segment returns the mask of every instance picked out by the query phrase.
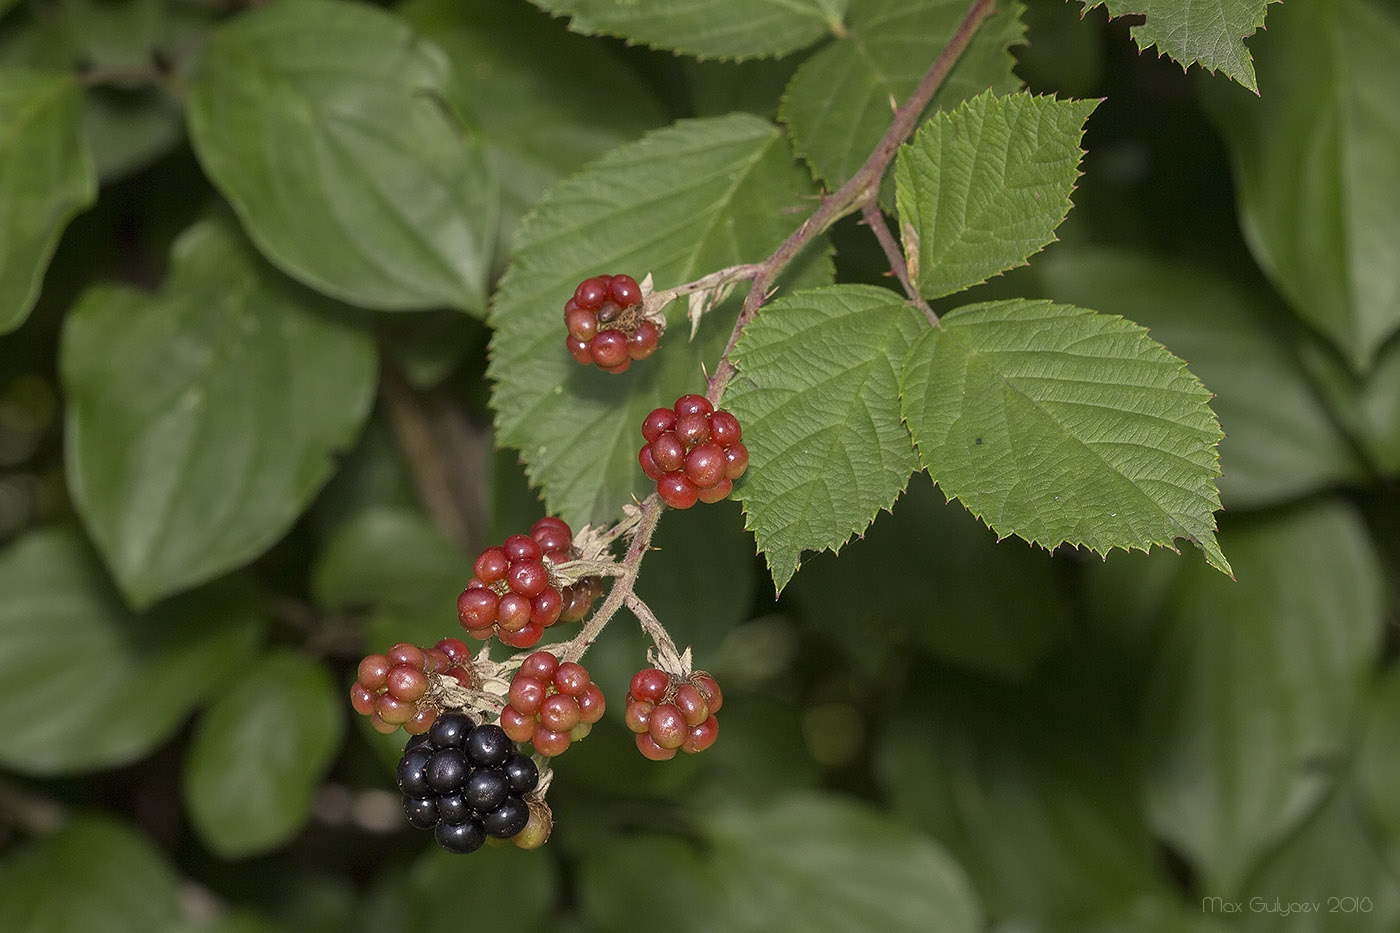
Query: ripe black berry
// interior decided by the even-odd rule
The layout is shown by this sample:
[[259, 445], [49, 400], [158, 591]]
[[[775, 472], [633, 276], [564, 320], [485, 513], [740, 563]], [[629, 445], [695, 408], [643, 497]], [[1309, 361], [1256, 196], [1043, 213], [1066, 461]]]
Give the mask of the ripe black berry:
[[435, 829], [435, 836], [439, 844], [448, 851], [461, 854], [468, 854], [476, 851], [485, 843], [486, 833], [481, 822], [473, 819], [460, 823], [439, 822]]
[[415, 797], [405, 796], [403, 800], [403, 808], [409, 823], [418, 829], [429, 829], [436, 825], [439, 819], [439, 815], [436, 797]]
[[511, 740], [499, 726], [492, 724], [478, 726], [472, 729], [466, 740], [465, 749], [473, 764], [484, 767], [489, 767], [502, 764], [514, 749]]
[[523, 830], [529, 818], [529, 809], [520, 797], [510, 795], [497, 808], [483, 818], [483, 824], [488, 835], [506, 840]]
[[426, 780], [425, 771], [428, 761], [434, 753], [434, 749], [420, 745], [413, 748], [406, 749], [397, 769], [397, 777], [398, 785], [402, 793], [410, 797], [427, 797], [432, 791]]
[[473, 816], [473, 808], [462, 793], [437, 797], [438, 819], [444, 823], [460, 823]]
[[463, 793], [464, 798], [469, 805], [479, 813], [485, 814], [496, 810], [506, 798], [510, 790], [509, 780], [502, 770], [490, 769], [479, 769], [474, 771], [467, 780]]
[[427, 734], [433, 745], [438, 748], [461, 747], [466, 736], [475, 724], [466, 714], [459, 712], [449, 712], [437, 718]]
[[430, 788], [439, 794], [449, 794], [458, 790], [467, 776], [469, 767], [466, 757], [461, 750], [454, 748], [443, 748], [434, 752], [427, 762], [425, 770], [425, 779]]
[[532, 759], [520, 752], [514, 752], [506, 759], [502, 767], [507, 779], [510, 791], [522, 795], [532, 790], [537, 786], [539, 778], [539, 771]]

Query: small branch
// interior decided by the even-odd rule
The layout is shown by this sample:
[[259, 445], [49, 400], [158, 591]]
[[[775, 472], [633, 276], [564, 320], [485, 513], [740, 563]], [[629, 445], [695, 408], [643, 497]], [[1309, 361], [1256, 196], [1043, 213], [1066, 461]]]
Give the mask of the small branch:
[[622, 562], [623, 571], [598, 609], [586, 622], [578, 634], [562, 646], [556, 654], [560, 661], [577, 661], [593, 643], [603, 628], [630, 595], [663, 508], [658, 495], [652, 494], [641, 504], [639, 518], [627, 554]]
[[715, 372], [709, 381], [707, 397], [716, 406], [733, 374], [732, 351], [744, 329], [770, 295], [777, 278], [805, 247], [838, 220], [877, 199], [880, 183], [899, 146], [909, 134], [984, 20], [994, 12], [997, 0], [973, 0], [955, 33], [925, 74], [913, 93], [896, 111], [890, 125], [861, 168], [835, 192], [825, 197], [816, 211], [764, 262], [754, 280]]
[[901, 249], [890, 231], [882, 210], [877, 202], [872, 201], [864, 205], [862, 212], [863, 221], [871, 229], [886, 255], [892, 270], [900, 282], [909, 300], [921, 311], [932, 326], [939, 327], [939, 318], [911, 282], [905, 258]]
[[644, 633], [652, 640], [657, 660], [657, 667], [669, 674], [684, 676], [689, 674], [689, 650], [683, 655], [677, 648], [669, 633], [647, 604], [633, 592], [628, 592], [624, 602], [637, 619]]

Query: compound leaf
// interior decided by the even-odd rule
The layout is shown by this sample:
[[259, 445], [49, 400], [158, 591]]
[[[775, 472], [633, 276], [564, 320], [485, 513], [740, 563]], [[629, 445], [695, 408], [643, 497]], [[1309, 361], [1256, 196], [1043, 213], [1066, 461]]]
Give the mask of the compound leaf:
[[0, 335], [16, 329], [25, 320], [38, 297], [43, 275], [64, 228], [76, 213], [92, 203], [98, 190], [95, 166], [82, 135], [83, 94], [72, 75], [12, 68], [0, 68], [0, 189], [6, 193], [0, 200]]
[[628, 40], [704, 58], [737, 59], [782, 55], [807, 46], [830, 34], [840, 34], [847, 0], [648, 0], [644, 4], [629, 0], [531, 0], [538, 6], [554, 14], [571, 16], [570, 28], [581, 33], [615, 35]]
[[359, 315], [291, 282], [260, 262], [231, 224], [207, 220], [187, 230], [173, 247], [171, 275], [162, 294], [153, 295], [122, 286], [101, 285], [84, 295], [67, 319], [60, 362], [69, 405], [66, 415], [68, 481], [76, 505], [129, 601], [138, 607], [239, 566], [257, 556], [283, 534], [334, 469], [333, 455], [353, 443], [367, 414], [376, 383], [374, 346]]
[[905, 364], [902, 388], [904, 412], [923, 464], [949, 498], [958, 498], [1001, 536], [1014, 534], [1050, 549], [1066, 541], [1105, 554], [1114, 547], [1147, 549], [1185, 537], [1201, 548], [1211, 566], [1228, 575], [1230, 567], [1215, 540], [1214, 512], [1220, 507], [1214, 478], [1219, 475], [1217, 445], [1223, 434], [1207, 403], [1211, 395], [1183, 364], [1139, 327], [1120, 318], [1052, 302], [1019, 299], [970, 305], [951, 312], [915, 343]]
[[793, 231], [810, 207], [811, 182], [792, 161], [781, 132], [769, 122], [747, 114], [736, 115], [684, 121], [615, 150], [548, 192], [520, 229], [511, 266], [503, 279], [492, 311], [491, 375], [499, 442], [519, 448], [531, 481], [542, 488], [551, 509], [575, 525], [613, 517], [632, 494], [646, 495], [649, 487], [635, 459], [643, 442], [639, 426], [646, 413], [702, 386], [702, 362], [718, 358], [734, 320], [739, 295], [706, 315], [695, 342], [685, 345], [684, 301], [669, 308], [671, 330], [662, 338], [663, 352], [617, 376], [575, 363], [564, 346], [561, 310], [580, 280], [601, 273], [653, 274], [658, 289], [672, 287], [729, 265], [763, 259]]
[[1139, 49], [1146, 51], [1154, 46], [1184, 67], [1197, 63], [1211, 72], [1218, 70], [1252, 91], [1258, 91], [1252, 59], [1243, 41], [1263, 26], [1267, 5], [1276, 0], [1081, 0], [1086, 11], [1103, 5], [1113, 18], [1129, 15], [1146, 15], [1145, 22], [1131, 27], [1130, 32]]
[[1337, 346], [1355, 372], [1365, 374], [1382, 346], [1400, 327], [1400, 264], [1395, 263], [1395, 244], [1400, 241], [1400, 173], [1395, 172], [1395, 153], [1400, 150], [1400, 71], [1393, 65], [1400, 56], [1400, 14], [1394, 4], [1361, 0], [1340, 0], [1324, 3], [1290, 3], [1279, 8], [1258, 44], [1260, 72], [1266, 93], [1259, 99], [1227, 85], [1204, 87], [1206, 103], [1231, 153], [1241, 223], [1256, 258], [1300, 316]]
[[[816, 177], [834, 189], [860, 167], [892, 120], [892, 105], [904, 102], [957, 29], [969, 5], [963, 0], [863, 0], [852, 9], [846, 35], [812, 55], [795, 73], [781, 104], [781, 119], [789, 128], [797, 150], [807, 161]], [[988, 89], [1005, 94], [1021, 88], [1008, 49], [1022, 40], [1021, 4], [1013, 2], [1000, 4], [1000, 9], [984, 22], [932, 100], [930, 109], [950, 109], [961, 100]]]
[[244, 857], [277, 848], [301, 827], [310, 812], [313, 795], [340, 746], [345, 726], [342, 695], [323, 664], [285, 649], [266, 655], [240, 671], [238, 678], [202, 715], [185, 761], [184, 795], [194, 826], [210, 849], [226, 858]]
[[870, 524], [879, 510], [891, 506], [918, 464], [898, 407], [900, 367], [910, 345], [928, 325], [898, 295], [886, 289], [850, 285], [805, 291], [771, 303], [746, 329], [735, 350], [736, 376], [722, 404], [742, 422], [751, 465], [738, 487], [748, 522], [780, 591], [796, 571], [802, 550], [835, 549]]
[[997, 97], [988, 92], [964, 102], [950, 113], [936, 115], [900, 150], [896, 166], [897, 205], [911, 277], [922, 294], [931, 298], [952, 294], [1016, 266], [1054, 240], [1054, 232], [1071, 208], [1070, 196], [1079, 173], [1083, 125], [1098, 101], [1064, 101], [1025, 94]]
[[391, 310], [450, 306], [482, 315], [496, 231], [497, 192], [483, 153], [445, 106], [451, 72], [446, 57], [392, 14], [365, 4], [305, 0], [270, 4], [233, 19], [216, 32], [201, 57], [189, 105], [190, 136], [204, 170], [232, 204], [258, 248], [284, 272], [327, 294], [361, 306]]
[[85, 540], [73, 529], [54, 528], [30, 532], [0, 553], [0, 697], [10, 714], [0, 720], [0, 761], [8, 768], [30, 774], [63, 774], [116, 766], [140, 758], [173, 733], [190, 711], [252, 652], [264, 629], [259, 609], [244, 586], [228, 580], [170, 600], [146, 614], [134, 615], [126, 609]]

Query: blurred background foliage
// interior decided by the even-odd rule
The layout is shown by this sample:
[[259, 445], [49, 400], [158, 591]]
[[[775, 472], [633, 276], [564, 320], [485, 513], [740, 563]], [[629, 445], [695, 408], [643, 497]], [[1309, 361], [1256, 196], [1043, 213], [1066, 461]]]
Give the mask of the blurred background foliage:
[[[587, 662], [612, 703], [607, 720], [554, 764], [555, 835], [542, 851], [448, 856], [402, 821], [392, 783], [398, 744], [352, 718], [345, 695], [358, 657], [399, 640], [430, 643], [456, 629], [451, 608], [473, 553], [543, 514], [512, 452], [494, 449], [484, 374], [488, 333], [478, 311], [354, 312], [273, 272], [237, 231], [189, 143], [178, 77], [202, 39], [243, 6], [221, 0], [0, 0], [0, 82], [71, 72], [98, 187], [77, 185], [33, 306], [0, 340], [0, 930], [15, 931], [623, 930], [648, 921], [675, 930], [1393, 930], [1400, 926], [1400, 684], [1394, 663], [1400, 552], [1400, 318], [1395, 289], [1400, 150], [1392, 91], [1400, 81], [1400, 15], [1383, 0], [1330, 0], [1270, 7], [1269, 29], [1250, 40], [1262, 97], [1134, 47], [1127, 24], [1058, 0], [1029, 0], [1016, 72], [1034, 92], [1105, 99], [1088, 124], [1084, 172], [1059, 244], [978, 293], [1055, 297], [1144, 323], [1207, 384], [1224, 428], [1221, 543], [1239, 578], [1232, 583], [1192, 556], [1048, 554], [995, 536], [919, 477], [899, 505], [839, 553], [813, 556], [778, 601], [734, 503], [665, 516], [640, 592], [725, 686], [722, 739], [710, 752], [658, 765], [641, 759], [621, 725], [622, 697], [645, 643], [623, 620], [608, 628]], [[481, 281], [489, 287], [507, 263], [509, 237], [540, 192], [608, 149], [676, 119], [742, 109], [773, 118], [783, 86], [810, 49], [773, 60], [715, 63], [578, 35], [524, 3], [407, 1], [389, 10], [438, 46], [501, 189], [477, 210]], [[116, 418], [153, 418], [182, 401], [158, 393], [187, 350], [201, 366], [256, 367], [262, 396], [214, 395], [189, 458], [210, 457], [242, 507], [171, 518], [211, 561], [191, 567], [174, 537], [167, 569], [122, 568], [101, 546], [158, 499], [116, 503], [105, 490], [125, 469], [162, 487], [194, 475], [188, 461], [120, 464], [100, 435]], [[129, 309], [150, 297], [202, 320], [198, 341], [146, 352]], [[849, 219], [832, 232], [841, 281], [886, 282], [875, 243]], [[298, 355], [219, 356], [228, 323], [286, 329]], [[305, 411], [279, 403], [283, 384], [315, 379], [329, 398]], [[484, 300], [448, 274], [413, 286], [469, 304]], [[57, 134], [42, 161], [56, 171], [73, 155]], [[15, 205], [32, 180], [13, 170], [0, 190]], [[435, 470], [449, 507], [421, 496]], [[103, 393], [116, 379], [147, 407]], [[267, 452], [237, 443], [261, 431]]]

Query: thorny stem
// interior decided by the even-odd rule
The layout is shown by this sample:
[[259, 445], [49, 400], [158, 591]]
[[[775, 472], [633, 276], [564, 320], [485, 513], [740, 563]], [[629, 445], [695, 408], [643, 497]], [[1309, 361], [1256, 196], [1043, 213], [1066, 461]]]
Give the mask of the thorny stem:
[[899, 146], [909, 134], [981, 24], [995, 9], [997, 0], [973, 0], [957, 30], [906, 101], [896, 109], [890, 125], [861, 168], [835, 192], [824, 197], [817, 210], [760, 266], [715, 372], [709, 381], [707, 397], [716, 406], [734, 372], [732, 352], [742, 332], [771, 294], [777, 278], [805, 247], [839, 219], [877, 201], [880, 183]]
[[576, 636], [565, 644], [557, 654], [560, 661], [577, 661], [593, 643], [603, 628], [631, 593], [663, 507], [658, 495], [653, 493], [640, 505], [640, 513], [627, 554], [622, 562], [623, 572], [613, 585], [607, 597]]

